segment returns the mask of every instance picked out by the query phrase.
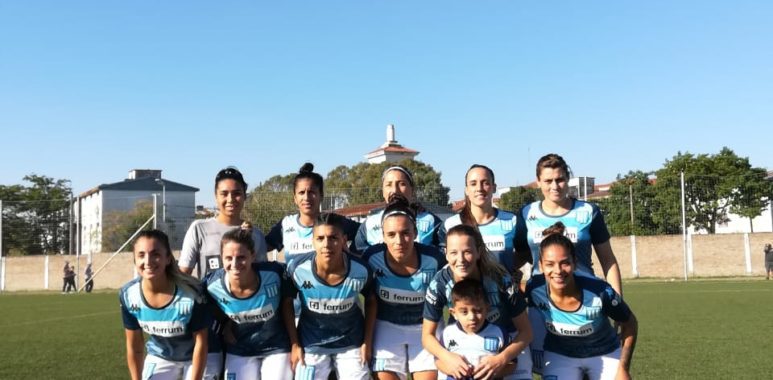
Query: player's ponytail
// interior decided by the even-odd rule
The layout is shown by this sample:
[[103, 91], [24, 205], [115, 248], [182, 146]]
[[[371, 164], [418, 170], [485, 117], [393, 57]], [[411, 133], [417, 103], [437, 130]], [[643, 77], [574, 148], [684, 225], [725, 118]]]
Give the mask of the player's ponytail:
[[569, 253], [573, 261], [576, 261], [574, 244], [572, 243], [570, 239], [565, 236], [565, 225], [559, 221], [542, 231], [542, 240], [540, 243], [540, 261], [542, 257], [542, 254], [546, 248], [555, 245], [562, 247]]

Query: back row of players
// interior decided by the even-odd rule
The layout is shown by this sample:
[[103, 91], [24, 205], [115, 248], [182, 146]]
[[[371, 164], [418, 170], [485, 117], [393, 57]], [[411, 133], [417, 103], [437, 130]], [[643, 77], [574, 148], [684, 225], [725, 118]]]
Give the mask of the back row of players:
[[[248, 186], [235, 168], [221, 170], [214, 181], [219, 216], [194, 222], [186, 235], [178, 266], [171, 254], [167, 237], [159, 231], [143, 232], [134, 244], [135, 264], [139, 277], [121, 288], [120, 296], [127, 341], [127, 360], [132, 378], [217, 379], [224, 372], [227, 379], [326, 379], [333, 369], [340, 379], [365, 379], [373, 372], [378, 379], [436, 380], [439, 372], [453, 378], [488, 378], [531, 379], [532, 371], [567, 379], [628, 378], [637, 329], [636, 319], [622, 299], [620, 273], [603, 219], [595, 205], [567, 197], [569, 169], [562, 157], [550, 153], [537, 162], [537, 180], [545, 199], [526, 205], [516, 214], [494, 208], [492, 201], [496, 186], [493, 172], [483, 165], [473, 165], [465, 175], [465, 209], [444, 222], [413, 201], [414, 185], [411, 173], [401, 165], [385, 169], [381, 180], [386, 207], [371, 214], [362, 225], [335, 214], [320, 213], [324, 179], [307, 163], [294, 178], [294, 200], [299, 212], [281, 219], [265, 237], [260, 230], [244, 224], [240, 216]], [[526, 292], [521, 292], [519, 270], [526, 262], [534, 264]], [[591, 246], [595, 249], [607, 282], [593, 277]], [[283, 251], [285, 264], [267, 260], [267, 251]], [[608, 317], [620, 322], [620, 334], [609, 324]], [[142, 331], [150, 336], [144, 356]], [[188, 277], [195, 267], [202, 282]], [[443, 310], [449, 307], [449, 321], [443, 321]]]

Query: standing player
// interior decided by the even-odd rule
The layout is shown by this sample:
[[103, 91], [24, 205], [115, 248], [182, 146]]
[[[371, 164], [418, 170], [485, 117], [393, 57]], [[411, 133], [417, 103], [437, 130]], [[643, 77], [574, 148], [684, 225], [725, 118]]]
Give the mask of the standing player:
[[445, 232], [458, 224], [464, 224], [477, 227], [480, 232], [488, 250], [509, 273], [514, 273], [516, 269], [515, 264], [515, 253], [514, 248], [516, 225], [516, 214], [493, 207], [493, 198], [496, 188], [495, 176], [491, 169], [483, 165], [474, 164], [470, 167], [465, 176], [465, 205], [460, 214], [452, 216], [446, 220], [441, 230], [442, 243], [445, 239]]
[[[314, 222], [320, 213], [320, 203], [324, 196], [324, 183], [321, 175], [313, 171], [314, 167], [312, 163], [305, 163], [300, 169], [298, 174], [293, 178], [293, 200], [298, 209], [298, 213], [284, 217], [272, 227], [266, 238], [267, 249], [279, 251], [284, 250], [284, 261], [289, 264], [291, 258], [297, 255], [314, 251], [312, 240], [312, 230]], [[360, 224], [347, 218], [344, 227], [344, 231], [349, 241], [353, 242]]]
[[[120, 289], [119, 298], [125, 330], [128, 368], [132, 379], [178, 379], [182, 377], [187, 380], [202, 379], [207, 355], [207, 328], [210, 324], [210, 316], [205, 307], [198, 281], [180, 272], [175, 262], [166, 234], [157, 230], [141, 231], [134, 244], [134, 264], [139, 277], [129, 282]], [[146, 357], [143, 347], [143, 331], [149, 335]]]
[[[388, 202], [392, 194], [400, 194], [410, 201], [415, 202], [414, 190], [415, 186], [412, 175], [407, 168], [398, 165], [386, 168], [382, 175], [382, 194], [385, 202]], [[370, 246], [383, 242], [383, 234], [381, 230], [381, 222], [384, 209], [377, 209], [372, 212], [360, 226], [356, 237], [355, 244], [357, 252], [363, 252]], [[417, 232], [416, 241], [423, 244], [438, 246], [440, 242], [438, 232], [443, 220], [430, 212], [422, 209], [417, 214], [416, 220]]]
[[364, 253], [363, 257], [375, 273], [375, 292], [378, 298], [378, 310], [375, 328], [373, 370], [379, 380], [405, 380], [409, 373], [414, 380], [434, 380], [438, 378], [433, 356], [423, 348], [421, 341], [422, 312], [426, 290], [432, 278], [445, 264], [445, 259], [435, 247], [415, 242], [417, 231], [415, 223], [415, 209], [411, 207], [406, 198], [395, 193], [384, 211], [382, 225], [384, 243], [372, 246]]
[[[243, 208], [248, 187], [241, 174], [235, 167], [229, 167], [219, 171], [215, 179], [215, 196], [218, 209], [217, 217], [194, 221], [186, 233], [180, 255], [179, 263], [181, 271], [190, 274], [196, 266], [198, 278], [203, 278], [209, 273], [222, 268], [221, 249], [221, 239], [224, 234], [248, 224], [241, 219], [241, 212]], [[220, 327], [215, 324], [210, 330], [209, 349], [205, 378], [217, 378], [221, 375], [223, 366], [223, 354], [221, 338], [218, 332]], [[256, 262], [266, 261], [265, 237], [259, 229], [248, 226], [255, 244]]]
[[[543, 378], [580, 379], [585, 375], [591, 380], [602, 379], [630, 379], [630, 366], [637, 336], [637, 320], [621, 297], [607, 282], [582, 272], [575, 272], [576, 267], [575, 246], [565, 235], [565, 226], [559, 221], [553, 226], [545, 230], [540, 245], [539, 267], [542, 273], [531, 278], [526, 293], [531, 308], [542, 315], [548, 331], [544, 341], [545, 359]], [[621, 331], [619, 337], [609, 318], [620, 323]]]
[[[517, 287], [501, 265], [497, 264], [491, 255], [487, 252], [483, 241], [475, 227], [459, 224], [448, 231], [446, 245], [446, 257], [448, 264], [436, 274], [427, 291], [423, 318], [422, 341], [424, 347], [438, 359], [436, 363], [440, 371], [458, 379], [470, 376], [486, 380], [492, 378], [517, 357], [517, 366], [515, 371], [506, 376], [507, 379], [531, 379], [531, 360], [528, 347], [532, 334], [525, 310], [526, 305]], [[509, 333], [510, 343], [498, 355], [482, 358], [478, 366], [473, 367], [460, 355], [451, 352], [442, 346], [435, 334], [443, 316], [443, 308], [452, 306], [451, 292], [454, 284], [465, 279], [474, 279], [483, 283], [490, 307], [487, 317], [488, 321], [501, 327]], [[454, 322], [454, 318], [449, 318], [449, 324]]]
[[[592, 275], [594, 274], [591, 257], [593, 248], [596, 252], [605, 278], [615, 291], [622, 295], [622, 284], [620, 270], [609, 241], [610, 236], [601, 213], [596, 205], [568, 197], [570, 171], [569, 167], [562, 157], [556, 154], [548, 154], [539, 159], [536, 168], [537, 181], [542, 192], [544, 200], [525, 205], [520, 212], [520, 216], [524, 222], [517, 226], [516, 237], [516, 249], [519, 255], [519, 264], [528, 261], [532, 263], [532, 276], [539, 274], [539, 245], [543, 238], [543, 231], [560, 220], [566, 227], [565, 234], [575, 246], [577, 271]], [[534, 339], [531, 346], [535, 369], [538, 373], [543, 363], [542, 352], [542, 342], [545, 335], [544, 322], [536, 310], [530, 310], [529, 317], [534, 330]]]
[[[294, 289], [300, 296], [302, 308], [298, 325], [298, 337], [292, 324], [288, 325], [292, 347], [292, 363], [296, 380], [326, 380], [334, 367], [339, 380], [369, 379], [368, 363], [371, 355], [373, 331], [376, 315], [376, 298], [372, 290], [372, 273], [365, 263], [344, 252], [346, 241], [343, 231], [344, 216], [325, 212], [316, 219], [313, 229], [314, 252], [300, 255], [293, 259], [287, 269], [287, 273], [291, 276]], [[365, 298], [365, 318], [361, 309], [359, 299], [361, 293]], [[288, 306], [292, 298], [287, 297], [284, 304]]]
[[204, 282], [211, 302], [219, 308], [221, 318], [225, 319], [224, 329], [226, 358], [225, 365], [225, 379], [251, 379], [288, 380], [292, 379], [292, 370], [290, 364], [290, 346], [286, 323], [294, 324], [292, 313], [285, 313], [282, 307], [283, 298], [289, 295], [291, 286], [284, 276], [284, 268], [281, 263], [271, 262], [254, 263], [255, 256], [254, 243], [248, 231], [241, 230], [231, 230], [224, 235], [221, 242], [223, 268], [209, 274]]
[[[451, 292], [452, 304], [449, 312], [457, 322], [448, 326], [443, 330], [442, 341], [443, 347], [451, 352], [462, 356], [473, 368], [473, 373], [480, 362], [482, 357], [498, 355], [509, 341], [509, 334], [497, 325], [489, 323], [486, 319], [489, 308], [485, 290], [479, 281], [472, 279], [465, 279], [455, 284]], [[497, 372], [494, 377], [502, 377], [511, 372], [513, 365], [509, 364]]]

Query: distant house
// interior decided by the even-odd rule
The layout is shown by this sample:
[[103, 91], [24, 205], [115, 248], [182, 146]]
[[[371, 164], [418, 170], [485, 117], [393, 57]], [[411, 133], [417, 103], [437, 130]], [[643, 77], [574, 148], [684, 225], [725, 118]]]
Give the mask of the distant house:
[[[86, 254], [102, 252], [102, 238], [106, 220], [106, 216], [113, 212], [124, 212], [133, 210], [138, 202], [145, 201], [151, 204], [156, 193], [156, 206], [158, 214], [158, 228], [165, 228], [170, 237], [170, 243], [173, 249], [179, 249], [188, 226], [194, 218], [195, 211], [195, 194], [199, 189], [162, 178], [161, 170], [136, 169], [129, 171], [128, 178], [122, 181], [108, 184], [102, 184], [79, 195], [79, 202], [74, 203], [74, 214], [79, 221], [81, 253]], [[166, 223], [161, 219], [165, 209]]]
[[396, 163], [406, 159], [413, 159], [419, 152], [402, 146], [395, 140], [395, 128], [393, 124], [388, 124], [386, 133], [387, 138], [386, 142], [377, 149], [365, 155], [367, 162], [372, 164], [376, 164], [384, 162]]

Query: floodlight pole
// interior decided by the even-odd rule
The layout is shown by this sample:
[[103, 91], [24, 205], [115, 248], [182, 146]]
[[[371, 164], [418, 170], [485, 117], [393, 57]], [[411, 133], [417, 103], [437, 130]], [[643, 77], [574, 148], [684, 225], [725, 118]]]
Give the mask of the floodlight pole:
[[683, 249], [684, 271], [684, 280], [687, 281], [688, 279], [688, 269], [687, 236], [686, 214], [685, 195], [685, 188], [684, 171], [680, 171], [681, 187], [681, 195], [682, 217], [683, 241]]
[[166, 232], [166, 209], [167, 207], [166, 202], [166, 198], [165, 183], [162, 179], [158, 178], [154, 181], [162, 186], [162, 227], [164, 232]]

